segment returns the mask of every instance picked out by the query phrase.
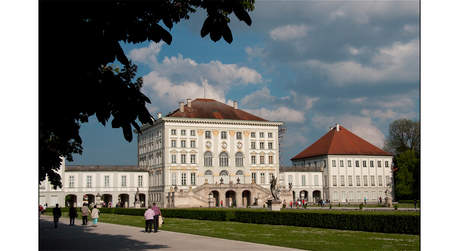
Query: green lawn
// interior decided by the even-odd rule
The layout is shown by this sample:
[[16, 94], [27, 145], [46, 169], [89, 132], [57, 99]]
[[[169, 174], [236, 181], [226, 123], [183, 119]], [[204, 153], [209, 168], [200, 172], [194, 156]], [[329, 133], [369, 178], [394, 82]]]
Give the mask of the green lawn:
[[[166, 218], [164, 226], [160, 229], [164, 230], [236, 240], [303, 249], [312, 250], [420, 250], [420, 235], [413, 235], [378, 233], [355, 231], [302, 227], [271, 225], [253, 224], [234, 222], [211, 221], [173, 218]], [[143, 228], [145, 223], [142, 216], [134, 216], [111, 214], [101, 214], [100, 221], [102, 222], [135, 226]], [[67, 217], [67, 212], [62, 214]], [[66, 223], [69, 219], [63, 219]]]

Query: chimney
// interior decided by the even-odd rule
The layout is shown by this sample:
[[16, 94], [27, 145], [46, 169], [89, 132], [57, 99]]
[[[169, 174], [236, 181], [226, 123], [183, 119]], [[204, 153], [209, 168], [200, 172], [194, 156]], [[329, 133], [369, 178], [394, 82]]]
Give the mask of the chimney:
[[157, 117], [159, 120], [162, 116], [162, 113], [160, 112], [157, 113]]
[[340, 126], [337, 122], [336, 126], [336, 130], [338, 133], [340, 129], [339, 126]]
[[180, 109], [179, 110], [180, 112], [184, 112], [184, 102], [180, 101], [182, 102], [179, 102]]
[[233, 107], [234, 109], [238, 109], [238, 102], [237, 101], [233, 101]]
[[186, 103], [188, 108], [191, 108], [191, 100], [192, 99], [188, 98], [186, 99], [187, 103]]

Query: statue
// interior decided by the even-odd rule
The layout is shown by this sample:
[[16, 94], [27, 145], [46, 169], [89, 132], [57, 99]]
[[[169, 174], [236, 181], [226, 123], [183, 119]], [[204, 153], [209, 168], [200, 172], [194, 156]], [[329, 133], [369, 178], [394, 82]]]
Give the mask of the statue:
[[271, 178], [271, 183], [270, 187], [271, 193], [273, 197], [273, 200], [278, 201], [279, 201], [279, 198], [280, 190], [277, 185], [277, 178], [273, 176], [272, 180]]
[[392, 206], [392, 185], [390, 182], [387, 186], [387, 188], [385, 192], [386, 197], [385, 198], [385, 206], [390, 207]]
[[223, 178], [221, 176], [220, 183], [221, 184], [223, 184]]
[[237, 184], [240, 184], [240, 178], [238, 176], [237, 180]]
[[136, 190], [135, 198], [134, 207], [136, 208], [140, 208], [141, 204], [139, 196], [139, 189], [137, 186], [137, 192]]

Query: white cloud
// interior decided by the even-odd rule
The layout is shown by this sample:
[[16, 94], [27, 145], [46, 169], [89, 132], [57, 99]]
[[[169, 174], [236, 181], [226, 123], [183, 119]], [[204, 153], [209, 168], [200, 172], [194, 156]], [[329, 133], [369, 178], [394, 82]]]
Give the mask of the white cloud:
[[274, 40], [278, 40], [283, 41], [296, 39], [301, 38], [306, 36], [309, 29], [306, 25], [284, 25], [286, 26], [281, 26], [274, 29], [270, 31], [270, 37]]
[[161, 48], [164, 43], [162, 41], [159, 43], [155, 43], [151, 42], [149, 46], [147, 47], [132, 49], [128, 54], [131, 59], [136, 62], [148, 64], [153, 64], [153, 65], [157, 64], [157, 57], [161, 49]]
[[272, 110], [266, 109], [267, 108], [255, 109], [247, 109], [246, 111], [254, 114], [268, 120], [278, 121], [289, 122], [295, 122], [297, 123], [302, 122], [305, 120], [303, 112], [299, 111], [283, 106], [281, 106], [276, 109]]
[[269, 103], [275, 101], [276, 97], [272, 96], [269, 89], [266, 86], [261, 89], [254, 92], [244, 97], [241, 101], [241, 105], [249, 105], [247, 104], [255, 105], [255, 104], [259, 105], [261, 103]]
[[357, 98], [351, 99], [348, 101], [353, 104], [361, 104], [365, 102], [368, 98], [366, 97], [361, 97]]

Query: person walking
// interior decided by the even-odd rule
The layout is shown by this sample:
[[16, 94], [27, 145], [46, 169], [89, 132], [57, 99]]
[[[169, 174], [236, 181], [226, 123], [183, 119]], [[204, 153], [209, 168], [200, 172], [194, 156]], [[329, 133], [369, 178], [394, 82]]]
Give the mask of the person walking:
[[154, 232], [156, 233], [158, 231], [159, 223], [159, 216], [161, 216], [161, 212], [159, 208], [156, 204], [157, 203], [153, 203], [153, 207], [152, 208], [154, 212]]
[[91, 212], [91, 217], [93, 221], [93, 226], [97, 226], [99, 215], [99, 210], [97, 209], [97, 205], [94, 205], [94, 207], [92, 211]]
[[145, 220], [145, 230], [146, 234], [147, 232], [151, 233], [152, 229], [152, 225], [154, 220], [154, 216], [155, 214], [154, 209], [153, 211], [151, 204], [147, 210], [146, 210], [144, 214]]
[[58, 223], [59, 219], [61, 216], [62, 215], [61, 210], [59, 207], [59, 204], [56, 204], [56, 206], [53, 210], [54, 226], [54, 228], [57, 228], [58, 227]]
[[82, 225], [87, 225], [88, 220], [88, 216], [91, 212], [86, 203], [84, 203], [82, 209], [81, 207], [82, 219]]
[[72, 205], [70, 205], [69, 212], [70, 224], [69, 224], [70, 226], [74, 225], [75, 221], [75, 219], [77, 216], [77, 212], [76, 208], [75, 208], [72, 203]]

